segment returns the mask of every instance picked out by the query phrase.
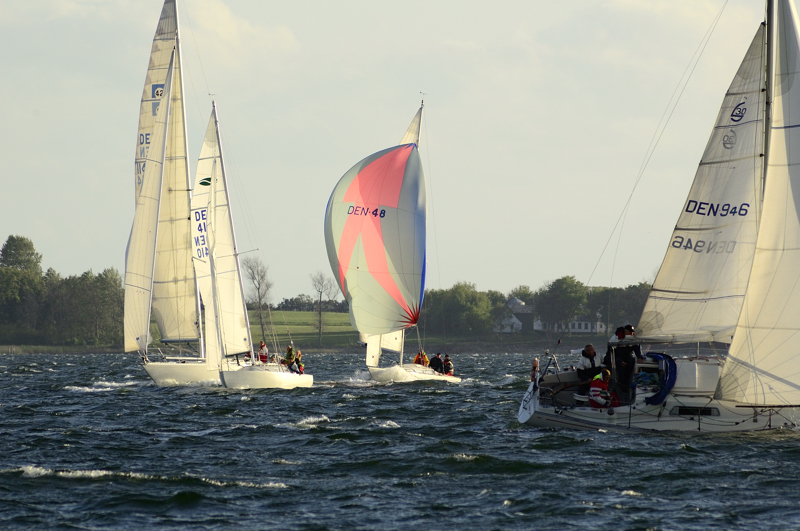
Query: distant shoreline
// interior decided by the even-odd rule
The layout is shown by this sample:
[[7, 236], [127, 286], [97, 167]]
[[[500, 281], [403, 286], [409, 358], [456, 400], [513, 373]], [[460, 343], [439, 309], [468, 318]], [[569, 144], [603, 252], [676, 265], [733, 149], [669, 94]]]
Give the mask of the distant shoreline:
[[[455, 354], [476, 352], [483, 353], [511, 352], [544, 355], [546, 349], [558, 354], [566, 354], [572, 349], [582, 348], [586, 343], [592, 343], [604, 350], [607, 338], [603, 336], [569, 336], [562, 339], [562, 345], [556, 346], [557, 339], [549, 340], [537, 337], [515, 335], [511, 336], [495, 336], [477, 339], [445, 339], [438, 337], [429, 337], [424, 341], [426, 350], [429, 354], [438, 352]], [[0, 345], [0, 355], [17, 354], [110, 354], [123, 355], [122, 348], [118, 346], [87, 346], [29, 345]], [[348, 353], [363, 353], [365, 348], [354, 344], [345, 346], [337, 345], [317, 347], [296, 342], [297, 347], [307, 354]], [[409, 338], [406, 344], [406, 354], [417, 352], [416, 340]]]

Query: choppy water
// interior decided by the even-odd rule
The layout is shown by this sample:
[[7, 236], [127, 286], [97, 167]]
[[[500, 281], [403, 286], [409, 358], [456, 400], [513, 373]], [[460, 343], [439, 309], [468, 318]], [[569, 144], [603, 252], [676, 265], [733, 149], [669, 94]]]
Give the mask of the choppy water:
[[0, 355], [0, 529], [57, 528], [96, 529], [569, 529], [800, 529], [800, 433], [788, 430], [738, 435], [632, 435], [595, 432], [540, 430], [521, 426], [515, 421], [518, 404], [528, 384], [530, 355], [457, 355], [456, 371], [466, 379], [461, 386], [433, 383], [376, 385], [363, 379], [361, 354], [307, 354], [304, 361], [315, 376], [314, 388], [290, 391], [238, 391], [215, 388], [159, 388], [153, 385], [133, 356], [95, 355]]

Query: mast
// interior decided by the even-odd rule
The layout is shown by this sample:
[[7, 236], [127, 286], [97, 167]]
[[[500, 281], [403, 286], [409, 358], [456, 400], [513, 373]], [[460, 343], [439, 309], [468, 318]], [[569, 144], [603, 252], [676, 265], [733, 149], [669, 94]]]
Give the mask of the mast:
[[765, 68], [766, 82], [766, 86], [764, 132], [764, 143], [763, 150], [764, 162], [762, 168], [761, 191], [761, 204], [758, 205], [758, 215], [757, 219], [760, 219], [760, 212], [763, 206], [764, 188], [766, 182], [771, 134], [772, 114], [772, 102], [774, 90], [774, 25], [775, 14], [774, 0], [767, 0], [766, 5], [766, 63]]
[[[178, 9], [176, 0], [175, 5], [175, 43], [177, 64], [180, 74], [179, 80], [181, 100], [180, 111], [182, 115], [183, 130], [184, 150], [186, 165], [186, 189], [190, 191], [187, 195], [190, 215], [192, 211], [191, 205], [193, 184], [190, 175], [190, 166], [188, 142], [188, 133], [185, 106], [185, 97], [184, 82], [182, 68], [182, 54], [180, 40], [180, 26]], [[198, 333], [198, 346], [200, 359], [204, 359], [206, 355], [205, 350], [205, 343], [203, 334], [200, 290], [196, 272], [193, 264], [192, 266], [194, 282], [195, 304], [195, 310], [197, 318], [196, 325]]]
[[[172, 84], [176, 56], [174, 52], [169, 65], [165, 88], [167, 91], [162, 99], [161, 105], [165, 105], [164, 114], [164, 131], [161, 148], [159, 176], [158, 199], [156, 211], [156, 217], [160, 211], [163, 194], [163, 187], [164, 159], [166, 152], [167, 138], [171, 112]], [[147, 350], [150, 340], [150, 325], [155, 276], [153, 273], [155, 268], [157, 253], [154, 248], [150, 275], [149, 298], [147, 305], [146, 318], [147, 327], [146, 328], [143, 352], [145, 359], [147, 355]], [[153, 232], [153, 241], [158, 242], [159, 224], [156, 221]]]
[[250, 325], [249, 316], [246, 305], [246, 300], [243, 285], [240, 262], [233, 218], [231, 210], [231, 203], [229, 194], [222, 146], [216, 104], [212, 100], [212, 112], [214, 117], [215, 129], [219, 152], [221, 175], [222, 173], [223, 188], [230, 218], [230, 227], [235, 261], [236, 265], [239, 288], [242, 302], [244, 306], [244, 313], [249, 351], [253, 350], [253, 344]]
[[[219, 370], [221, 371], [227, 362], [227, 353], [226, 344], [224, 339], [223, 324], [221, 318], [221, 310], [216, 277], [215, 244], [216, 216], [216, 191], [213, 184], [214, 166], [217, 160], [214, 160], [211, 173], [212, 177], [211, 189], [208, 206], [208, 219], [207, 223], [211, 227], [211, 231], [207, 231], [207, 235], [209, 252], [208, 256], [209, 264], [212, 298], [211, 305], [213, 306], [215, 325], [216, 339], [219, 349]], [[215, 121], [215, 128], [217, 126], [215, 108], [212, 101], [212, 111]], [[219, 148], [218, 129], [217, 132], [217, 148]]]

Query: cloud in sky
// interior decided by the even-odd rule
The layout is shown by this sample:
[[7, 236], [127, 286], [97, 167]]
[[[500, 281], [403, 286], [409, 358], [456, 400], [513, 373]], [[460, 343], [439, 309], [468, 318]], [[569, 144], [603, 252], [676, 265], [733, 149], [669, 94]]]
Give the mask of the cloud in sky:
[[[210, 110], [210, 91], [219, 104], [241, 249], [259, 254], [270, 267], [276, 300], [311, 291], [308, 273], [328, 270], [322, 230], [323, 210], [336, 180], [359, 159], [399, 141], [419, 104], [420, 92], [427, 93], [420, 152], [431, 188], [429, 230], [429, 287], [442, 288], [463, 280], [477, 283], [479, 288], [506, 291], [521, 283], [535, 287], [567, 273], [587, 282], [630, 191], [655, 127], [685, 68], [724, 0], [568, 2], [302, 2], [179, 0], [191, 157], [196, 158]], [[133, 213], [131, 186], [138, 106], [150, 46], [162, 1], [54, 1], [0, 3], [0, 43], [7, 52], [0, 60], [0, 86], [6, 105], [0, 139], [4, 164], [0, 211], [0, 241], [10, 234], [29, 236], [44, 256], [44, 265], [67, 275], [114, 266], [121, 270]], [[608, 253], [591, 283], [623, 285], [651, 278], [661, 260], [725, 91], [764, 13], [758, 2], [730, 1], [634, 198], [616, 261]]]

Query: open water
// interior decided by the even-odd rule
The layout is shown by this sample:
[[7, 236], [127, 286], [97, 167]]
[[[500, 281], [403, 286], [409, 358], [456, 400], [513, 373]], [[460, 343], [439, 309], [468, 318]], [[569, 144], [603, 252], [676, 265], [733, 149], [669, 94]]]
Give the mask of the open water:
[[312, 389], [239, 391], [216, 388], [156, 388], [132, 355], [0, 355], [0, 529], [451, 529], [800, 529], [800, 432], [788, 430], [732, 435], [642, 435], [533, 429], [516, 423], [517, 406], [528, 384], [530, 356], [518, 354], [467, 354], [455, 356], [456, 372], [466, 380], [460, 386], [438, 383], [373, 384], [361, 372], [364, 354], [307, 354], [304, 359], [316, 382]]

